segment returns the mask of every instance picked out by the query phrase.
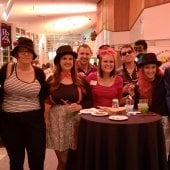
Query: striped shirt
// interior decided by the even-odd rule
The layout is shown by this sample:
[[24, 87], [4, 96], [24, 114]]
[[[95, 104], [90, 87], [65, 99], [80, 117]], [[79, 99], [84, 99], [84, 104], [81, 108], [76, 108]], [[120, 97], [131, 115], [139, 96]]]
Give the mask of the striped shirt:
[[4, 87], [4, 99], [2, 105], [2, 109], [6, 112], [22, 112], [36, 110], [40, 109], [40, 104], [38, 94], [39, 96], [40, 89], [40, 85], [38, 80], [36, 79], [32, 82], [31, 83], [25, 82], [19, 79], [16, 74], [16, 70], [14, 69], [13, 73], [5, 80]]

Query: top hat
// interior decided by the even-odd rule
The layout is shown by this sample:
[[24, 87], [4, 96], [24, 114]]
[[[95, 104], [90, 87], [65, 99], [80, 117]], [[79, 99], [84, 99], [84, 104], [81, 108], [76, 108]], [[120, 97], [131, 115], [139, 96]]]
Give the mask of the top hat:
[[23, 47], [26, 48], [31, 51], [33, 55], [33, 59], [35, 59], [37, 56], [34, 50], [34, 48], [33, 41], [30, 39], [25, 37], [21, 37], [15, 42], [14, 43], [15, 46], [14, 49], [10, 52], [11, 56], [17, 57], [16, 56], [16, 54], [19, 48], [19, 47]]
[[54, 62], [55, 66], [57, 62], [58, 63], [60, 61], [61, 57], [67, 54], [71, 54], [76, 60], [77, 56], [77, 53], [73, 51], [72, 47], [69, 45], [64, 45], [62, 46], [61, 46], [57, 49], [55, 59], [54, 57]]
[[156, 64], [158, 67], [162, 64], [161, 61], [158, 60], [156, 54], [154, 53], [141, 53], [137, 55], [137, 66], [140, 67], [141, 67], [147, 64]]

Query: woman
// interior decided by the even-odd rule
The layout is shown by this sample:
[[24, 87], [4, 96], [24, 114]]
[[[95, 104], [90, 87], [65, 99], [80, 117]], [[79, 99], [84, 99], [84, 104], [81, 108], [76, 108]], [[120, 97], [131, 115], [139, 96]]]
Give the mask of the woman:
[[54, 63], [56, 68], [54, 74], [52, 78], [50, 78], [49, 85], [50, 89], [49, 90], [49, 96], [47, 100], [46, 110], [47, 114], [47, 148], [54, 149], [58, 159], [58, 166], [57, 170], [65, 170], [67, 165], [68, 157], [68, 153], [69, 149], [75, 150], [77, 142], [77, 135], [79, 119], [78, 113], [81, 109], [88, 108], [92, 106], [91, 93], [90, 87], [88, 83], [84, 80], [79, 78], [76, 72], [75, 67], [75, 60], [77, 57], [77, 53], [73, 52], [71, 47], [69, 45], [65, 45], [57, 48], [57, 54], [54, 59]]
[[32, 62], [37, 56], [34, 50], [33, 44], [32, 40], [24, 37], [20, 37], [15, 43], [15, 46], [11, 53], [17, 60], [16, 64], [9, 63], [3, 66], [0, 71], [1, 97], [1, 117], [0, 121], [3, 141], [7, 151], [10, 161], [10, 170], [23, 170], [23, 167], [25, 155], [25, 150], [27, 151], [28, 159], [29, 166], [31, 170], [44, 170], [44, 164], [46, 144], [46, 133], [44, 115], [44, 101], [47, 93], [46, 91], [47, 87], [46, 85], [44, 72], [40, 68], [32, 66]]
[[98, 70], [97, 72], [93, 72], [88, 75], [86, 79], [90, 83], [92, 90], [94, 107], [103, 106], [112, 107], [112, 99], [115, 98], [119, 99], [119, 101], [122, 97], [123, 85], [123, 80], [120, 76], [116, 75], [115, 74], [115, 61], [116, 53], [111, 47], [107, 47], [107, 46], [100, 49], [99, 50], [99, 59]]
[[166, 100], [165, 98], [166, 92], [165, 88], [163, 75], [159, 68], [159, 67], [161, 64], [161, 62], [157, 60], [157, 58], [155, 54], [153, 53], [144, 53], [137, 55], [137, 60], [138, 58], [137, 65], [139, 69], [138, 78], [138, 82], [135, 90], [136, 90], [134, 98], [135, 98], [135, 106], [137, 107], [138, 100], [141, 99], [148, 99], [149, 111], [158, 113], [159, 114], [163, 116], [167, 116], [168, 114], [168, 110]]
[[[141, 53], [137, 55], [138, 62], [137, 60], [137, 65], [139, 69], [137, 87], [136, 85], [134, 93], [133, 95], [133, 91], [131, 91], [131, 95], [133, 96], [135, 103], [135, 107], [137, 110], [137, 105], [139, 101], [139, 99], [147, 99], [148, 101], [149, 110], [150, 112], [154, 112], [160, 114], [162, 117], [162, 121], [164, 129], [165, 134], [165, 138], [167, 141], [167, 137], [169, 129], [168, 121], [168, 117], [170, 114], [168, 111], [168, 108], [166, 100], [166, 92], [165, 88], [164, 77], [162, 73], [159, 68], [161, 64], [161, 62], [157, 60], [156, 54], [152, 53]], [[166, 152], [169, 153], [169, 151]]]

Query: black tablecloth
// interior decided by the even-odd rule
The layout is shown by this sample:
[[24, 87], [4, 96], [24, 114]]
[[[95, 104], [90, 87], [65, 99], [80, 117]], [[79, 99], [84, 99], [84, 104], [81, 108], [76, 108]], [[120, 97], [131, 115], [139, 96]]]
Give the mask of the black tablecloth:
[[80, 126], [79, 130], [78, 143], [77, 155], [78, 159], [78, 170], [167, 170], [167, 166], [163, 128], [161, 122], [161, 118], [158, 114], [151, 116], [130, 116], [128, 120], [124, 121], [117, 121], [109, 120], [107, 116], [105, 117], [97, 117], [89, 115], [81, 115]]

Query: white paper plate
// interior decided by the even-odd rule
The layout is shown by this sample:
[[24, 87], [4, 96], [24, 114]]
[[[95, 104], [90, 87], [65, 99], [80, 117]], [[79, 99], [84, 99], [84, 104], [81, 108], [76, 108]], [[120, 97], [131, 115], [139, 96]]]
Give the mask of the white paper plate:
[[130, 111], [132, 112], [127, 112], [128, 117], [129, 116], [134, 115], [141, 114], [141, 112], [137, 111]]
[[83, 109], [78, 112], [81, 114], [91, 114], [91, 110], [89, 109]]
[[123, 115], [112, 115], [108, 117], [110, 118], [108, 119], [113, 120], [119, 121], [124, 120], [128, 120], [128, 117]]
[[98, 112], [92, 112], [91, 115], [96, 116], [104, 116], [108, 115], [108, 112], [100, 111]]
[[97, 112], [99, 109], [94, 108], [91, 108], [87, 109], [83, 109], [79, 111], [79, 114], [89, 114]]

